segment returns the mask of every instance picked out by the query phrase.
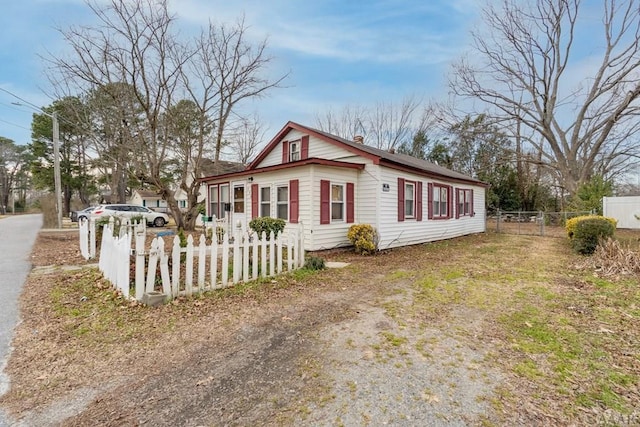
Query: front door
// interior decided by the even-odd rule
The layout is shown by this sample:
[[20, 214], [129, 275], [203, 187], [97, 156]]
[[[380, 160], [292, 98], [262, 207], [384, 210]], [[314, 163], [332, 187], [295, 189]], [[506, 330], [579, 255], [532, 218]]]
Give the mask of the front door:
[[245, 182], [232, 182], [232, 192], [231, 194], [232, 198], [230, 218], [230, 224], [234, 231], [237, 230], [239, 223], [241, 228], [244, 232], [247, 226], [246, 222], [245, 207]]

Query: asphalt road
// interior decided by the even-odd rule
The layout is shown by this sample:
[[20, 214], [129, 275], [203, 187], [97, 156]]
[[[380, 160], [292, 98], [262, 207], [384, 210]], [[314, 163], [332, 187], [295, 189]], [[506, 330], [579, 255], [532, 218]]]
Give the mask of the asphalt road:
[[[31, 250], [42, 224], [42, 216], [37, 214], [6, 217], [0, 220], [0, 395], [6, 393], [9, 387], [9, 381], [3, 371], [10, 353], [10, 345], [14, 329], [18, 322], [18, 298], [31, 267], [30, 256]], [[4, 413], [0, 409], [0, 426], [10, 426], [9, 421]]]

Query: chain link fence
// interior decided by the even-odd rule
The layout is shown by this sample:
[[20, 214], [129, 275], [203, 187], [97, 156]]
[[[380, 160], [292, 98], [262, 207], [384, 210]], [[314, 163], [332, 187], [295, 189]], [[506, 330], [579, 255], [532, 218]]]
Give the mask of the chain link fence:
[[563, 212], [523, 211], [498, 211], [487, 217], [487, 229], [494, 232], [501, 233], [525, 235], [533, 235], [555, 237], [566, 237], [566, 232], [564, 226], [568, 219], [578, 216], [592, 214], [592, 211]]

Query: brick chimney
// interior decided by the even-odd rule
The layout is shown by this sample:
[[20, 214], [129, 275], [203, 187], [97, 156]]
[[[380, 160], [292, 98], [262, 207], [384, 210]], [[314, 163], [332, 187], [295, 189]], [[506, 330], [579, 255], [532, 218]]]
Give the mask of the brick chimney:
[[363, 136], [361, 135], [355, 135], [353, 138], [354, 143], [363, 144], [364, 140]]

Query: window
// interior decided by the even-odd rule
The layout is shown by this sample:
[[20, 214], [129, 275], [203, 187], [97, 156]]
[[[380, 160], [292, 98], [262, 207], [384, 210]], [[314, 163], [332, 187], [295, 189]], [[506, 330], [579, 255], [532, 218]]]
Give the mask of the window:
[[244, 202], [245, 204], [244, 195], [244, 186], [235, 186], [234, 189], [234, 213], [244, 213]]
[[468, 189], [457, 189], [457, 217], [464, 216], [472, 216], [472, 190]]
[[270, 209], [271, 205], [271, 199], [270, 201], [271, 191], [270, 187], [262, 187], [260, 190], [260, 216], [265, 217], [270, 217], [271, 215]]
[[277, 189], [277, 218], [285, 220], [288, 220], [288, 210], [289, 206], [288, 191], [288, 186], [278, 186]]
[[433, 205], [432, 218], [449, 218], [449, 187], [441, 185], [433, 184], [433, 190], [432, 199]]
[[179, 203], [179, 207], [183, 209], [186, 208], [186, 201], [184, 200], [180, 200]]
[[401, 222], [410, 219], [418, 221], [422, 221], [423, 209], [423, 203], [422, 205], [423, 196], [422, 192], [423, 184], [421, 181], [409, 181], [401, 177], [398, 177], [398, 197], [397, 201], [398, 221]]
[[320, 180], [320, 224], [330, 224], [334, 222], [340, 222], [353, 223], [355, 220], [355, 185], [352, 183], [333, 184], [328, 180]]
[[405, 184], [405, 218], [413, 218], [415, 215], [414, 206], [415, 184], [407, 182]]
[[214, 185], [209, 188], [210, 194], [209, 201], [210, 199], [210, 215], [218, 218], [222, 218], [226, 217], [226, 208], [229, 202], [229, 184], [222, 184], [220, 185]]
[[289, 161], [292, 161], [291, 162], [300, 160], [300, 142], [298, 141], [294, 141], [296, 142], [291, 142], [289, 146]]
[[331, 220], [344, 220], [344, 186], [342, 185], [332, 184], [331, 189]]

